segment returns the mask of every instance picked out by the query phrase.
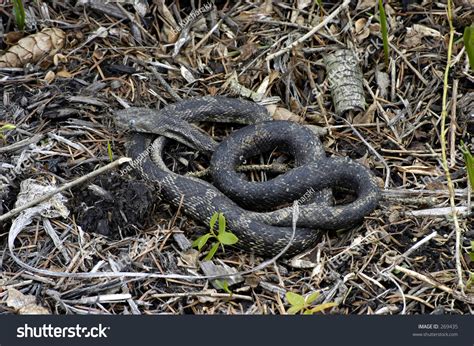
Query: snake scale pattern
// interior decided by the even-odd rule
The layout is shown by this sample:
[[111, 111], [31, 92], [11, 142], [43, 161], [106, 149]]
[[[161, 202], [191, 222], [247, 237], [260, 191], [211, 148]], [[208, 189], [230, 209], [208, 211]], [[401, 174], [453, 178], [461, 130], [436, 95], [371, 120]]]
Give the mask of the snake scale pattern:
[[[292, 235], [292, 207], [281, 207], [308, 195], [308, 199], [300, 207], [295, 238], [285, 255], [295, 255], [315, 245], [321, 230], [337, 230], [349, 227], [359, 222], [376, 208], [380, 195], [374, 175], [364, 166], [350, 159], [341, 157], [327, 157], [319, 138], [310, 127], [287, 121], [273, 121], [266, 108], [250, 101], [220, 96], [208, 96], [184, 100], [157, 110], [145, 108], [130, 108], [114, 112], [117, 127], [133, 132], [126, 148], [129, 156], [134, 160], [132, 165], [144, 179], [159, 185], [162, 197], [175, 206], [181, 206], [184, 213], [207, 224], [214, 212], [222, 212], [226, 218], [228, 228], [239, 238], [238, 247], [265, 256], [272, 256], [278, 253], [286, 246]], [[162, 158], [166, 142], [172, 139], [211, 155], [210, 167], [213, 184], [198, 178], [177, 174], [168, 169]], [[247, 158], [276, 149], [294, 156], [295, 168], [270, 180], [263, 182], [249, 181], [235, 170]], [[211, 137], [192, 123], [205, 122], [237, 123], [247, 125], [234, 132], [220, 143], [215, 142]], [[330, 191], [335, 187], [348, 189], [355, 192], [356, 199], [348, 204], [334, 205]]]

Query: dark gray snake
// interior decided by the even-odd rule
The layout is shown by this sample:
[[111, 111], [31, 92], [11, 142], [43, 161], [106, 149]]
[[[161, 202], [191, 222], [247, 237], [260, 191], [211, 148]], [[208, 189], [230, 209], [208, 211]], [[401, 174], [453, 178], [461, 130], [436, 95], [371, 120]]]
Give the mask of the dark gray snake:
[[[309, 127], [287, 121], [272, 121], [265, 107], [246, 100], [216, 96], [189, 99], [155, 110], [144, 108], [130, 108], [114, 112], [117, 126], [133, 131], [127, 151], [134, 161], [133, 165], [146, 180], [159, 184], [162, 196], [174, 206], [180, 205], [185, 213], [198, 220], [207, 223], [215, 212], [221, 212], [225, 215], [228, 227], [239, 239], [237, 246], [260, 255], [275, 255], [286, 246], [292, 234], [292, 207], [277, 208], [305, 196], [306, 200], [300, 207], [295, 238], [286, 254], [291, 255], [302, 252], [315, 244], [320, 230], [336, 230], [346, 228], [359, 222], [377, 206], [380, 194], [373, 174], [364, 166], [347, 158], [326, 156], [319, 138]], [[173, 138], [189, 146], [211, 154], [210, 169], [214, 185], [200, 179], [177, 174], [169, 170], [162, 160], [163, 148], [167, 138]], [[294, 156], [295, 168], [266, 182], [251, 182], [236, 172], [236, 167], [246, 159], [275, 148]], [[248, 125], [234, 132], [220, 143], [216, 143], [208, 134], [191, 124], [203, 121], [228, 122]], [[333, 205], [327, 192], [336, 187], [345, 188], [355, 192], [356, 199], [349, 204]], [[151, 145], [152, 139], [159, 135]]]

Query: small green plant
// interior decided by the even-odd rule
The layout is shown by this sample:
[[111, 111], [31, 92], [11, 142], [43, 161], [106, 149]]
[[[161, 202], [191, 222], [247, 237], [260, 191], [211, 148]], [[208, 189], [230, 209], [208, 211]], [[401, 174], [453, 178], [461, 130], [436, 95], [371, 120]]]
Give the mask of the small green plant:
[[470, 277], [468, 281], [467, 280], [466, 288], [469, 290], [474, 290], [474, 273], [471, 272], [470, 275]]
[[[470, 273], [470, 277], [468, 280], [466, 284], [466, 288], [469, 290], [473, 290], [474, 288], [474, 273], [472, 272]], [[470, 258], [473, 263], [474, 261], [474, 241], [471, 240], [471, 249], [469, 253]]]
[[474, 24], [472, 24], [472, 25], [465, 28], [463, 36], [464, 43], [468, 57], [471, 69], [474, 70]]
[[22, 0], [13, 0], [13, 12], [15, 17], [15, 21], [18, 28], [22, 31], [24, 30], [25, 26], [25, 12]]
[[232, 296], [233, 293], [230, 289], [227, 280], [217, 280], [217, 278], [214, 282], [219, 288], [223, 290], [227, 293]]
[[2, 125], [0, 128], [0, 139], [3, 140], [5, 139], [5, 137], [3, 133], [7, 131], [12, 130], [16, 128], [16, 126], [12, 124], [7, 124], [9, 123]]
[[107, 150], [109, 158], [109, 159], [112, 163], [113, 159], [113, 152], [112, 150], [110, 141], [107, 141]]
[[287, 311], [288, 314], [296, 314], [298, 313], [307, 315], [311, 315], [317, 312], [319, 312], [332, 307], [337, 306], [337, 304], [333, 302], [324, 303], [312, 307], [312, 303], [321, 295], [317, 291], [312, 293], [305, 296], [296, 293], [290, 292], [286, 292], [286, 297], [291, 306]]
[[[201, 236], [192, 243], [193, 247], [197, 247], [199, 251], [203, 248], [210, 239], [214, 239], [217, 240], [213, 243], [209, 252], [206, 256], [204, 260], [207, 261], [211, 260], [217, 251], [220, 245], [223, 250], [225, 245], [233, 245], [238, 242], [238, 238], [231, 232], [226, 230], [226, 219], [222, 213], [214, 213], [210, 220], [210, 231], [207, 233]], [[215, 225], [218, 220], [218, 229], [217, 234], [214, 230]]]
[[388, 30], [387, 19], [383, 3], [383, 0], [379, 0], [378, 5], [379, 3], [380, 20], [382, 37], [383, 41], [384, 59], [386, 67], [388, 68], [389, 62], [389, 49]]
[[463, 154], [467, 172], [469, 182], [471, 189], [474, 189], [474, 157], [465, 144], [461, 140], [461, 145], [460, 149]]

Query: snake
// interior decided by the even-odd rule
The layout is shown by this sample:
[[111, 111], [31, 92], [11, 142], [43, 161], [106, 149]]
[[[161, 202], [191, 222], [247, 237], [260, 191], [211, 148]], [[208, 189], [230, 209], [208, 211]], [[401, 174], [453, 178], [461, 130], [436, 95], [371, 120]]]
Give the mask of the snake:
[[[285, 120], [274, 120], [265, 106], [245, 99], [220, 96], [203, 96], [182, 100], [157, 110], [143, 107], [132, 107], [115, 111], [114, 118], [117, 128], [131, 132], [126, 144], [127, 154], [133, 159], [131, 165], [142, 178], [157, 185], [162, 198], [195, 220], [208, 224], [215, 213], [221, 213], [225, 216], [227, 228], [236, 235], [239, 240], [234, 246], [261, 256], [275, 256], [291, 242], [284, 256], [296, 255], [315, 246], [322, 232], [326, 230], [345, 230], [359, 223], [377, 207], [380, 195], [376, 177], [367, 167], [347, 157], [328, 157], [316, 132], [309, 126]], [[163, 159], [167, 141], [177, 141], [210, 156], [209, 170], [212, 178], [211, 182], [195, 177], [179, 174], [169, 169]], [[294, 157], [294, 168], [267, 181], [251, 181], [244, 175], [237, 172], [237, 167], [250, 158], [275, 149]], [[243, 125], [220, 142], [216, 142], [211, 136], [196, 125], [202, 122], [212, 122], [238, 124]], [[347, 204], [334, 204], [331, 192], [335, 189], [351, 190], [356, 198]], [[301, 200], [294, 233], [293, 228], [294, 209], [290, 204], [296, 200]]]

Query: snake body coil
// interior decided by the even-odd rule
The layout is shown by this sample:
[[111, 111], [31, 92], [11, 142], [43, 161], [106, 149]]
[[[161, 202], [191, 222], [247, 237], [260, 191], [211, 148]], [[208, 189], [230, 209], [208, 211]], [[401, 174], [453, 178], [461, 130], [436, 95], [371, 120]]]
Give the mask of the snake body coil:
[[[180, 205], [185, 213], [198, 220], [207, 223], [215, 212], [221, 212], [225, 215], [228, 227], [239, 239], [237, 246], [261, 255], [275, 255], [287, 245], [292, 233], [292, 207], [274, 209], [307, 195], [308, 191], [313, 192], [300, 208], [295, 237], [286, 254], [293, 255], [311, 247], [317, 241], [320, 229], [341, 229], [359, 222], [376, 207], [379, 197], [379, 191], [373, 174], [365, 167], [347, 158], [326, 157], [320, 140], [308, 127], [287, 121], [272, 121], [265, 107], [243, 100], [216, 96], [190, 99], [173, 104], [158, 111], [142, 108], [133, 108], [117, 111], [115, 121], [118, 126], [134, 132], [128, 146], [128, 153], [135, 161], [133, 165], [145, 179], [159, 184], [161, 193], [166, 200], [176, 206]], [[210, 165], [213, 185], [201, 179], [179, 175], [169, 170], [161, 159], [166, 138], [172, 138], [195, 148], [212, 154]], [[249, 182], [236, 172], [236, 167], [248, 158], [276, 148], [295, 157], [295, 168], [266, 182]], [[192, 124], [192, 122], [211, 121], [250, 124], [236, 131], [219, 144]], [[329, 202], [327, 191], [334, 187], [350, 189], [358, 196], [352, 203], [334, 206]], [[160, 135], [153, 144], [155, 153], [150, 155], [149, 145], [156, 134]]]

